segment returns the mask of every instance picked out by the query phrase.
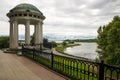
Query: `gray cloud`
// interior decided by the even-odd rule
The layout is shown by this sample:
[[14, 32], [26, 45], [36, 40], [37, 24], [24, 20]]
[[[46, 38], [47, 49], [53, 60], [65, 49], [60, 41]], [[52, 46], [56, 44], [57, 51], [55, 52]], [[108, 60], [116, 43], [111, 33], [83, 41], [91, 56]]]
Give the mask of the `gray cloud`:
[[[12, 8], [21, 3], [29, 3], [34, 5], [38, 8], [39, 8], [42, 13], [46, 16], [46, 18], [44, 22], [44, 34], [49, 34], [53, 33], [58, 34], [69, 35], [67, 34], [77, 35], [81, 34], [85, 36], [90, 34], [96, 36], [97, 36], [97, 34], [96, 32], [99, 26], [107, 24], [108, 22], [112, 20], [112, 18], [116, 15], [120, 15], [120, 0], [14, 0], [10, 2], [7, 0], [2, 0], [0, 4], [0, 21], [3, 21], [8, 22], [8, 18], [6, 17], [6, 13]], [[8, 24], [2, 24], [2, 26], [8, 26]], [[1, 30], [0, 33], [1, 35]], [[6, 32], [8, 32], [7, 30]]]
[[113, 4], [118, 0], [93, 0], [93, 2], [90, 2], [92, 3], [88, 6], [91, 8], [100, 8], [100, 9], [105, 7], [111, 4], [112, 3]]

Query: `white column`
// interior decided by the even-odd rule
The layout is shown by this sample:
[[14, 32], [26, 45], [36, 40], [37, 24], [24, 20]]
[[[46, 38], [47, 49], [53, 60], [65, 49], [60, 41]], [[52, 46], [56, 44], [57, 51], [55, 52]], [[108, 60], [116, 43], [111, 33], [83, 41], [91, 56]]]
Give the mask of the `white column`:
[[38, 40], [38, 44], [40, 44], [40, 23], [38, 23], [37, 26], [38, 32], [37, 30]]
[[35, 27], [35, 43], [39, 44], [43, 43], [43, 33], [42, 24], [43, 23], [39, 22], [38, 23]]
[[38, 34], [37, 36], [38, 28], [37, 27], [39, 26], [35, 25], [34, 34], [34, 43], [37, 44], [38, 44]]
[[40, 32], [39, 30], [40, 34], [39, 32], [40, 36], [40, 43], [44, 44], [43, 43], [43, 25], [42, 27], [43, 23], [41, 22], [39, 22], [39, 24], [38, 22], [39, 28]]
[[17, 44], [19, 47], [18, 43], [19, 39], [18, 30], [19, 32], [18, 27], [18, 22], [17, 24], [17, 28], [16, 26], [17, 32], [16, 30], [17, 33], [16, 34], [17, 38], [16, 36], [17, 40]]
[[30, 21], [28, 20], [26, 21], [25, 30], [25, 42], [26, 44], [30, 44]]
[[9, 40], [10, 38], [9, 44], [9, 48], [12, 48], [10, 49], [14, 48], [13, 44], [14, 46], [13, 42], [14, 43], [13, 39], [14, 41], [14, 30], [13, 23], [14, 22], [10, 21], [10, 31], [9, 35], [10, 33]]
[[[35, 25], [35, 32], [34, 36], [35, 42], [33, 43], [38, 44], [43, 44], [43, 33], [41, 32], [43, 32], [42, 28], [42, 24], [43, 23], [39, 22]], [[41, 46], [39, 45], [35, 46], [38, 48]], [[42, 45], [42, 47], [43, 47], [43, 46]]]
[[[35, 27], [35, 44], [42, 44], [43, 43], [42, 32], [42, 24], [39, 22], [38, 22]], [[40, 46], [41, 45], [37, 45], [36, 48], [39, 48]]]
[[13, 39], [14, 43], [14, 48], [18, 48], [18, 25], [17, 21], [14, 21], [14, 41]]

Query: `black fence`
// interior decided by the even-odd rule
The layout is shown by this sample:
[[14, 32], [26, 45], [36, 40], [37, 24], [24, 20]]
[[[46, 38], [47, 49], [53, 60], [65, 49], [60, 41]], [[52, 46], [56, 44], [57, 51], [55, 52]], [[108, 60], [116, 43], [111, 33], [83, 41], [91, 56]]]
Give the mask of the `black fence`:
[[37, 50], [34, 48], [28, 48], [22, 47], [22, 51], [23, 55], [35, 61], [48, 67], [53, 70], [58, 72], [65, 76], [69, 77], [72, 80], [120, 80], [120, 67], [113, 66], [107, 65], [109, 64], [104, 64], [104, 62], [97, 63], [92, 61], [78, 59], [62, 56], [53, 54], [52, 52], [47, 52], [44, 50]]

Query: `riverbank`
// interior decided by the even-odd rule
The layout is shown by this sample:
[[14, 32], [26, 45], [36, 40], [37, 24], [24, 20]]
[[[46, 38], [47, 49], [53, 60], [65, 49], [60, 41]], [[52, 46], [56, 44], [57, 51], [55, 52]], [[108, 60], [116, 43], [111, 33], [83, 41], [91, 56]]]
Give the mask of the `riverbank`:
[[57, 43], [56, 51], [57, 51], [64, 54], [69, 54], [64, 52], [66, 48], [70, 47], [79, 46], [80, 45], [79, 42], [84, 42], [91, 43], [96, 42], [96, 39], [79, 39], [71, 40], [67, 39], [69, 40], [65, 40], [61, 43]]
[[72, 44], [69, 44], [63, 45], [63, 43], [58, 43], [56, 48], [56, 52], [57, 51], [64, 54], [68, 54], [69, 53], [65, 53], [64, 50], [69, 47], [79, 46], [81, 44], [74, 44], [76, 43]]
[[94, 60], [82, 57], [69, 54], [70, 53], [66, 53], [64, 52], [66, 48], [67, 49], [69, 47], [73, 47], [82, 45], [78, 43], [72, 44], [68, 44], [65, 46], [64, 47], [62, 43], [59, 43], [58, 42], [57, 47], [52, 49], [53, 53], [54, 53], [58, 55], [70, 57], [72, 58], [85, 60], [94, 61]]
[[[81, 43], [77, 42], [79, 45], [80, 43], [80, 45], [72, 47], [68, 47], [64, 49], [63, 47], [57, 46], [60, 48], [58, 49], [62, 51], [55, 50], [57, 51], [61, 53], [61, 54], [65, 54], [74, 56], [81, 57], [93, 60], [97, 60], [95, 59], [98, 58], [98, 53], [96, 52], [97, 46], [97, 44], [93, 42], [94, 43], [90, 43], [86, 42], [87, 43], [83, 42], [79, 42]], [[63, 48], [63, 49], [62, 50], [62, 48]]]

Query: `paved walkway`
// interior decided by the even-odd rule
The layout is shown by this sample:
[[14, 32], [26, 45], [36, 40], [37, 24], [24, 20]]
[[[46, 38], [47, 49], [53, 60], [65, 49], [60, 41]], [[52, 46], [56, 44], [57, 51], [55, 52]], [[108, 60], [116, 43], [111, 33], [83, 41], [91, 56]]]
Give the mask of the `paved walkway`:
[[16, 54], [12, 54], [4, 53], [0, 50], [0, 80], [66, 80], [66, 79], [62, 77], [47, 69], [32, 61], [22, 56], [17, 56]]

